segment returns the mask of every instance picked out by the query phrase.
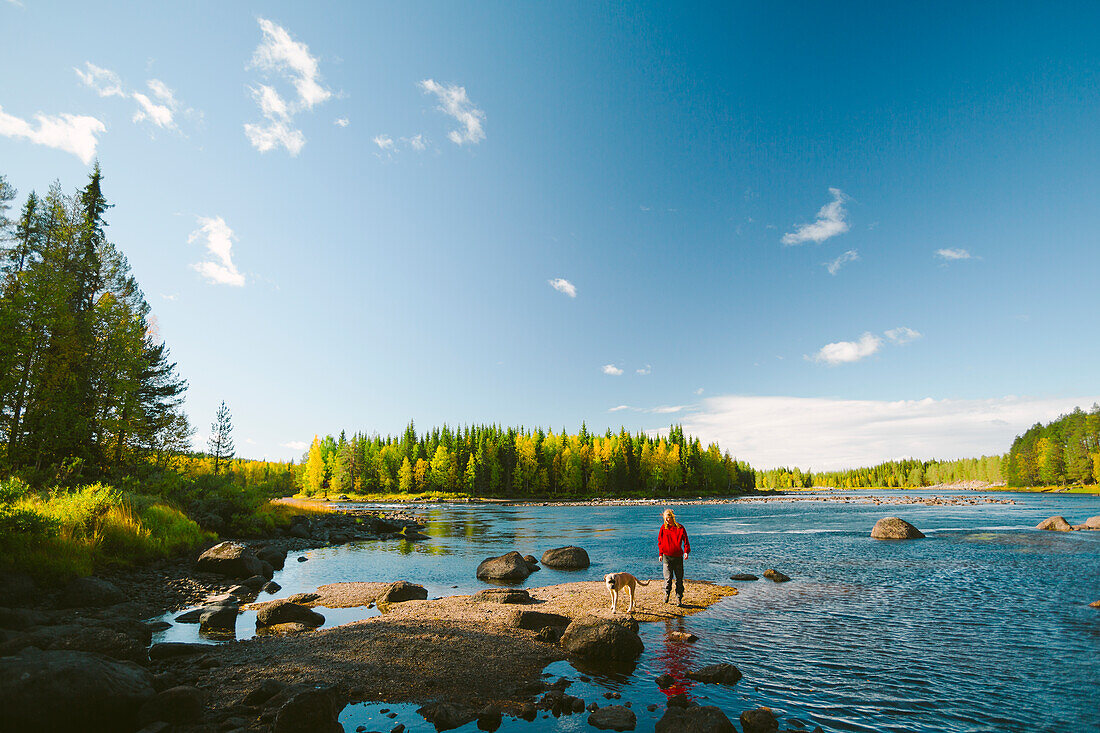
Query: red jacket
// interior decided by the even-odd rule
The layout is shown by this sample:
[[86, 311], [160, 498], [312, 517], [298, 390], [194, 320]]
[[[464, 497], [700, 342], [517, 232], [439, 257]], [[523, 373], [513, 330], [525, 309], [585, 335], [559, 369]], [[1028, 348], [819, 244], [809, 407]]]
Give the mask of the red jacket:
[[[659, 555], [677, 557], [690, 553], [690, 544], [687, 536], [686, 531], [682, 525], [678, 525], [674, 528], [670, 528], [663, 524], [662, 525], [658, 535], [658, 547]], [[681, 551], [681, 543], [684, 547]]]

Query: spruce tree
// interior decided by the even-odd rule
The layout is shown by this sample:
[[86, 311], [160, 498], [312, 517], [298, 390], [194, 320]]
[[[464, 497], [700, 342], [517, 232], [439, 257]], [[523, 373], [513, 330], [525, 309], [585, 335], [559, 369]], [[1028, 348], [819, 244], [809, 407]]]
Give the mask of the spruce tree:
[[232, 430], [231, 415], [228, 407], [223, 399], [217, 411], [215, 420], [211, 426], [211, 434], [208, 440], [208, 452], [214, 460], [214, 476], [218, 474], [221, 463], [227, 462], [233, 458], [235, 451], [232, 436]]

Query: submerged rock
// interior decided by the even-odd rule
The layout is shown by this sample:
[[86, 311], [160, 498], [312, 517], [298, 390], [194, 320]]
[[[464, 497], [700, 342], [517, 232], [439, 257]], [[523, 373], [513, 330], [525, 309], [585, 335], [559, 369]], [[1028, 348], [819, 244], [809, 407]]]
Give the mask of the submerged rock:
[[615, 705], [600, 708], [592, 712], [588, 718], [588, 723], [597, 729], [620, 731], [631, 731], [635, 729], [637, 722], [636, 714], [625, 706]]
[[730, 579], [736, 581], [754, 581], [759, 580], [758, 576], [751, 574], [737, 574], [730, 576]]
[[759, 708], [742, 712], [740, 716], [740, 722], [744, 733], [777, 733], [778, 729], [778, 722], [774, 714], [769, 707], [760, 707]]
[[1053, 516], [1035, 526], [1037, 529], [1055, 531], [1072, 531], [1072, 527], [1063, 516]]
[[718, 707], [710, 706], [702, 706], [682, 707], [670, 705], [655, 727], [655, 733], [736, 733], [736, 729], [728, 718]]
[[886, 517], [877, 521], [871, 532], [871, 538], [885, 540], [899, 540], [925, 538], [924, 534], [911, 524], [897, 517]]
[[476, 577], [483, 580], [497, 580], [507, 582], [517, 582], [526, 579], [531, 571], [520, 553], [513, 551], [501, 556], [488, 558], [478, 565], [476, 572]]
[[547, 550], [543, 554], [541, 560], [544, 566], [559, 569], [583, 569], [590, 567], [590, 559], [588, 554], [583, 548], [571, 546]]
[[774, 569], [768, 569], [763, 573], [764, 577], [777, 583], [787, 582], [791, 578], [785, 574]]
[[698, 670], [686, 672], [686, 676], [690, 679], [701, 682], [708, 683], [717, 683], [731, 685], [736, 684], [742, 677], [742, 673], [735, 665], [727, 663], [717, 663], [719, 664], [710, 665], [703, 667]]
[[632, 662], [644, 651], [644, 645], [637, 633], [624, 625], [611, 620], [588, 617], [573, 621], [566, 629], [561, 639], [561, 645], [568, 653], [587, 658], [591, 661]]

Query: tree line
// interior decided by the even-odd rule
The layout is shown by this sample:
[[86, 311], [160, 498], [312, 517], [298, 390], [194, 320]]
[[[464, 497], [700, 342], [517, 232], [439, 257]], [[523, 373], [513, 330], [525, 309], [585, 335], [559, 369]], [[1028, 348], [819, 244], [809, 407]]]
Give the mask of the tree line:
[[299, 488], [304, 494], [462, 492], [477, 496], [508, 497], [601, 495], [669, 495], [742, 492], [755, 487], [755, 472], [746, 462], [736, 460], [713, 443], [704, 448], [698, 438], [686, 436], [680, 426], [672, 426], [666, 439], [624, 430], [593, 436], [582, 423], [579, 433], [492, 425], [435, 428], [420, 435], [411, 421], [402, 435], [347, 435], [315, 437], [299, 466]]
[[1077, 407], [1071, 414], [1063, 415], [1045, 425], [1037, 423], [1014, 441], [1007, 458], [1005, 471], [1008, 486], [1087, 484], [1100, 483], [1100, 405], [1094, 404], [1088, 413]]
[[985, 456], [947, 461], [908, 459], [884, 462], [873, 466], [834, 471], [815, 472], [786, 467], [757, 472], [757, 486], [772, 489], [807, 488], [816, 487], [843, 488], [915, 488], [971, 480], [976, 480], [994, 484], [1004, 482], [1004, 466], [1008, 454], [1004, 456]]
[[55, 182], [43, 197], [32, 191], [12, 216], [16, 190], [0, 175], [0, 469], [36, 475], [111, 473], [138, 461], [159, 461], [188, 448], [191, 429], [180, 405], [187, 383], [179, 376], [150, 314], [150, 308], [122, 252], [107, 236], [105, 214], [111, 206], [103, 194], [103, 175], [97, 162], [84, 187], [69, 195]]

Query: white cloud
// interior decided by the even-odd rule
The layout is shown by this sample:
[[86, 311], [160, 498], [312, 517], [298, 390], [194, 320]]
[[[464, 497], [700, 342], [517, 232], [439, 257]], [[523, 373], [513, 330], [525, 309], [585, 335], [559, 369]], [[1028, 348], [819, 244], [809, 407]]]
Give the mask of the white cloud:
[[410, 147], [419, 152], [424, 151], [427, 147], [428, 141], [423, 134], [418, 134], [410, 138], [402, 138], [403, 141], [407, 142]]
[[174, 93], [164, 82], [158, 79], [147, 80], [147, 86], [155, 100], [144, 93], [127, 91], [119, 76], [113, 71], [99, 67], [89, 62], [85, 62], [85, 71], [74, 67], [77, 76], [84, 84], [92, 89], [101, 97], [117, 96], [132, 99], [139, 104], [132, 117], [132, 121], [136, 123], [147, 120], [162, 129], [172, 129], [176, 127], [174, 117], [179, 105]]
[[913, 341], [922, 337], [921, 333], [911, 328], [903, 326], [885, 331], [885, 335], [892, 341], [897, 344], [904, 344]]
[[813, 360], [831, 365], [855, 362], [874, 354], [880, 349], [882, 342], [880, 338], [868, 332], [863, 334], [858, 341], [843, 341], [831, 343], [824, 346], [813, 356]]
[[575, 298], [577, 293], [576, 288], [571, 282], [563, 278], [556, 278], [547, 281], [556, 290], [572, 298]]
[[245, 285], [245, 279], [232, 261], [231, 252], [235, 235], [220, 216], [215, 218], [198, 217], [200, 228], [189, 234], [188, 243], [194, 243], [204, 238], [206, 249], [211, 257], [207, 260], [191, 266], [212, 283], [230, 285], [239, 287]]
[[309, 446], [309, 444], [303, 441], [289, 441], [281, 444], [283, 448], [284, 447], [297, 451], [302, 451], [306, 450]]
[[627, 405], [619, 405], [608, 409], [608, 412], [615, 412], [634, 409]]
[[74, 154], [87, 166], [94, 158], [98, 142], [96, 135], [106, 131], [105, 125], [95, 117], [66, 114], [51, 116], [35, 113], [36, 126], [20, 118], [4, 113], [0, 106], [0, 136], [26, 139], [33, 143], [57, 149]]
[[252, 146], [262, 153], [281, 146], [292, 156], [296, 156], [305, 144], [304, 134], [293, 125], [293, 118], [300, 112], [309, 110], [330, 98], [333, 93], [322, 85], [318, 59], [310, 54], [308, 46], [293, 39], [285, 29], [266, 19], [258, 19], [263, 36], [253, 55], [250, 66], [272, 76], [278, 76], [293, 86], [297, 100], [287, 101], [274, 87], [263, 84], [250, 90], [266, 122], [258, 124], [248, 122], [244, 126], [245, 134]]
[[693, 392], [697, 395], [701, 395], [704, 393], [704, 389], [700, 387]]
[[461, 130], [453, 130], [448, 133], [448, 138], [456, 144], [477, 143], [486, 138], [482, 125], [485, 115], [483, 111], [474, 106], [467, 96], [465, 88], [457, 85], [442, 85], [431, 79], [425, 79], [418, 84], [424, 92], [434, 94], [439, 102], [439, 110], [454, 118], [461, 126]]
[[121, 80], [115, 72], [97, 66], [89, 62], [85, 62], [85, 71], [74, 67], [74, 71], [85, 85], [92, 88], [101, 97], [119, 96], [124, 97], [129, 96], [123, 91]]
[[178, 294], [166, 294], [162, 293], [161, 296], [164, 300], [169, 301], [176, 301], [178, 298]]
[[382, 151], [393, 151], [395, 145], [393, 139], [386, 135], [380, 135], [373, 137], [373, 141]]
[[671, 414], [683, 411], [687, 407], [682, 405], [660, 406], [648, 408], [637, 407], [628, 405], [619, 405], [609, 409], [608, 412], [630, 411], [649, 414]]
[[645, 367], [636, 369], [636, 374], [641, 375], [647, 375], [651, 374], [651, 365], [647, 364], [646, 363]]
[[617, 367], [613, 364], [607, 364], [603, 366], [602, 365], [601, 370], [603, 374], [613, 376], [619, 376], [623, 374], [623, 369]]
[[785, 234], [781, 240], [784, 245], [797, 245], [809, 241], [820, 243], [830, 238], [849, 231], [849, 224], [844, 220], [847, 213], [843, 205], [848, 198], [839, 188], [828, 188], [829, 192], [834, 199], [820, 209], [815, 222], [797, 226], [794, 232]]
[[841, 268], [846, 263], [859, 260], [860, 258], [857, 250], [848, 250], [829, 263], [825, 263], [826, 268], [831, 275], [835, 275]]
[[936, 250], [935, 255], [946, 261], [954, 261], [971, 259], [972, 257], [971, 253], [965, 249], [954, 249], [947, 248]]
[[1100, 400], [1100, 396], [1050, 399], [1013, 397], [963, 400], [933, 399], [886, 401], [770, 396], [723, 395], [704, 399], [698, 409], [683, 416], [684, 431], [699, 436], [704, 443], [714, 442], [757, 468], [784, 466], [831, 470], [864, 466], [908, 457], [950, 459], [1007, 452], [1013, 439], [1037, 421], [1048, 421], [1079, 406], [1086, 407]]
[[349, 118], [337, 118], [334, 122], [335, 125], [344, 128], [348, 127], [350, 123]]

